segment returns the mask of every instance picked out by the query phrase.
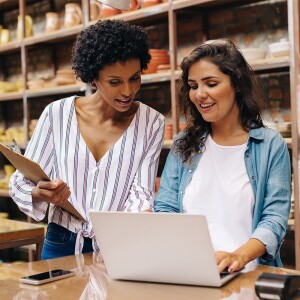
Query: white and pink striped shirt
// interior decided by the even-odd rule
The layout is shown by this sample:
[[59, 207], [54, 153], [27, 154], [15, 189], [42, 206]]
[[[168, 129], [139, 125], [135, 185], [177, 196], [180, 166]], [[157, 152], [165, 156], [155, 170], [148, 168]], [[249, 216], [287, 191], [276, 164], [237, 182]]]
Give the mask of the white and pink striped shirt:
[[[67, 183], [70, 188], [71, 194], [68, 200], [88, 222], [83, 222], [61, 208], [50, 203], [48, 222], [54, 222], [74, 232], [78, 233], [75, 253], [80, 253], [83, 246], [83, 237], [93, 238], [94, 250], [99, 250], [94, 238], [94, 234], [89, 216], [90, 210], [103, 211], [129, 211], [136, 212], [152, 208], [154, 197], [154, 188], [160, 152], [163, 144], [164, 128], [165, 123], [164, 116], [143, 103], [139, 103], [139, 107], [130, 125], [113, 147], [109, 149], [97, 163], [88, 148], [80, 133], [77, 120], [74, 101], [77, 96], [73, 96], [52, 103], [46, 107], [42, 114], [24, 155], [37, 162], [51, 179], [59, 178]], [[44, 219], [49, 203], [45, 202], [32, 202], [31, 191], [35, 185], [23, 176], [20, 172], [16, 171], [10, 178], [10, 195], [15, 202], [23, 212], [38, 221]]]

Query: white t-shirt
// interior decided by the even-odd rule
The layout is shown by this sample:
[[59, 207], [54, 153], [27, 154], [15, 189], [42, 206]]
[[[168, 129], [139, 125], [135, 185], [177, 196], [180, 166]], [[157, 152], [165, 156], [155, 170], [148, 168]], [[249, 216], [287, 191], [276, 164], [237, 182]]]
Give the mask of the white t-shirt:
[[246, 144], [235, 146], [224, 146], [216, 144], [209, 134], [205, 144], [205, 149], [189, 185], [187, 186], [183, 200], [183, 209], [186, 213], [206, 215], [213, 245], [215, 251], [225, 251], [232, 252], [248, 241], [252, 233], [252, 221], [254, 201], [254, 195], [246, 169], [244, 159]]

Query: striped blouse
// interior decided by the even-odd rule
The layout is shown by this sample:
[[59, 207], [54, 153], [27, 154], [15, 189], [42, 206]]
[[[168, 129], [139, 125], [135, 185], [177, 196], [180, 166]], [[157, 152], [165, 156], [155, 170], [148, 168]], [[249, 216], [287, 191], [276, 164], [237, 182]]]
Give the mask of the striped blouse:
[[95, 161], [79, 131], [74, 102], [76, 95], [49, 104], [43, 112], [24, 155], [40, 164], [45, 173], [53, 180], [59, 178], [68, 184], [71, 194], [68, 200], [88, 222], [83, 222], [78, 219], [60, 207], [46, 202], [33, 202], [31, 194], [34, 184], [17, 171], [11, 176], [9, 191], [12, 198], [23, 212], [38, 221], [44, 219], [49, 205], [49, 212], [48, 222], [54, 222], [77, 234], [75, 253], [81, 253], [83, 245], [83, 237], [93, 238], [94, 251], [99, 250], [95, 238], [89, 215], [89, 211], [121, 211], [136, 212], [152, 208], [154, 197], [154, 188], [160, 152], [162, 148], [165, 122], [164, 116], [143, 103], [139, 103], [139, 107], [130, 125], [119, 139], [105, 154], [99, 161]]

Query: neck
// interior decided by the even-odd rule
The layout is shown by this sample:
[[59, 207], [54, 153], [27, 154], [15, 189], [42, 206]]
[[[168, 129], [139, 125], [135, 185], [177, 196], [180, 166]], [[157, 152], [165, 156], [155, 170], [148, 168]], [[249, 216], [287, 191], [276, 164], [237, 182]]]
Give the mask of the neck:
[[214, 141], [219, 144], [222, 145], [231, 146], [238, 145], [242, 144], [246, 142], [248, 138], [248, 131], [244, 128], [241, 126], [240, 122], [233, 122], [229, 123], [229, 122], [225, 124], [211, 124], [211, 135]]

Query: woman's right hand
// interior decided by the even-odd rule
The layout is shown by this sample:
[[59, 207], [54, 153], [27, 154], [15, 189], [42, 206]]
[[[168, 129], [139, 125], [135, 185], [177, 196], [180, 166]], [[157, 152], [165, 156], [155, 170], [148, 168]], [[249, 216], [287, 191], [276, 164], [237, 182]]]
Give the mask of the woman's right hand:
[[34, 202], [45, 201], [53, 204], [59, 206], [63, 206], [66, 202], [68, 199], [70, 195], [70, 190], [67, 184], [61, 180], [60, 179], [56, 179], [52, 181], [39, 181], [39, 182], [35, 188], [33, 188], [32, 193], [32, 198]]

